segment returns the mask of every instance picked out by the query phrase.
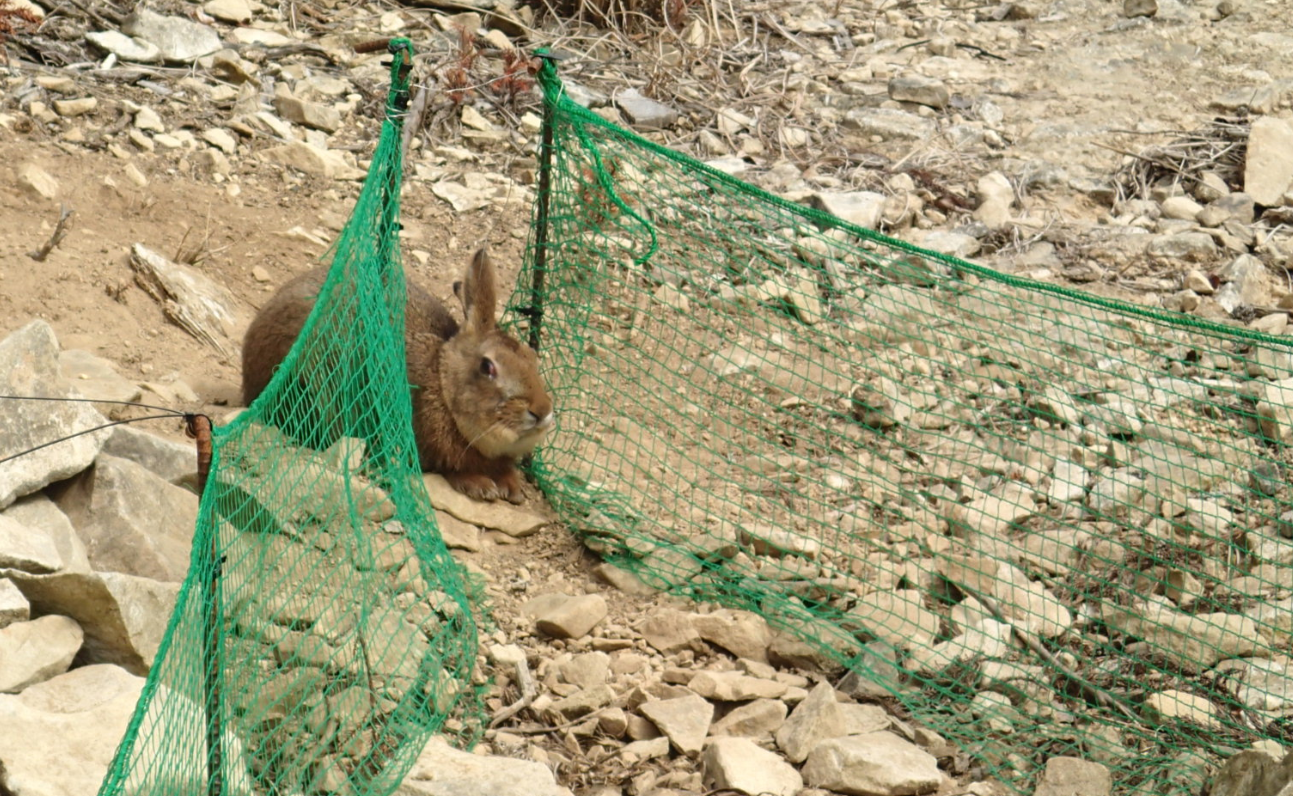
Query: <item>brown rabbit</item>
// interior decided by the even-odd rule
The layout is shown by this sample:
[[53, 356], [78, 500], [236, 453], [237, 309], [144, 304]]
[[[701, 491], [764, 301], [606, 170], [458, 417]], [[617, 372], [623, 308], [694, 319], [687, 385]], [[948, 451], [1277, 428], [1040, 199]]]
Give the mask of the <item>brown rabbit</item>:
[[[496, 293], [494, 268], [485, 248], [476, 252], [460, 285], [454, 286], [464, 306], [465, 320], [461, 328], [441, 302], [416, 285], [408, 283], [405, 318], [407, 371], [412, 390], [413, 428], [422, 470], [442, 474], [454, 488], [472, 497], [489, 501], [500, 497], [516, 503], [522, 499], [521, 481], [514, 462], [531, 451], [554, 425], [553, 404], [540, 377], [535, 352], [498, 329], [495, 322]], [[328, 272], [323, 266], [288, 281], [266, 303], [248, 329], [243, 344], [243, 399], [248, 406], [264, 389], [301, 330]]]

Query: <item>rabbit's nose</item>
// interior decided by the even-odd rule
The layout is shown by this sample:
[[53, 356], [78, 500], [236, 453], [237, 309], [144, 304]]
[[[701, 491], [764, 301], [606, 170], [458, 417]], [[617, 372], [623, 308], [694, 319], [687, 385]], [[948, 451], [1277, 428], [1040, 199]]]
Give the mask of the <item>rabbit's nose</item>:
[[541, 416], [532, 410], [529, 410], [528, 413], [532, 426], [536, 428], [549, 428], [555, 421], [555, 412], [550, 410]]

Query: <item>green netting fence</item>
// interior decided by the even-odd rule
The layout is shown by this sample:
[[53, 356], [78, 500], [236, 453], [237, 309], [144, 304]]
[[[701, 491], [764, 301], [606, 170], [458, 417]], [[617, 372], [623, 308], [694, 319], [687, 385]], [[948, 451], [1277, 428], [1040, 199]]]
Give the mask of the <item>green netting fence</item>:
[[412, 49], [406, 38], [392, 41], [392, 86], [378, 146], [350, 219], [331, 251], [331, 269], [311, 317], [270, 385], [248, 410], [213, 434], [214, 454], [200, 506], [191, 566], [134, 716], [99, 793], [103, 796], [306, 796], [318, 793], [381, 796], [396, 788], [433, 731], [470, 743], [480, 730], [483, 711], [476, 673], [478, 606], [468, 599], [461, 570], [444, 548], [420, 475], [412, 431], [403, 328], [405, 286], [398, 245], [401, 116], [406, 105]]
[[1050, 756], [1071, 755], [1106, 764], [1119, 794], [1193, 793], [1218, 757], [1266, 739], [1287, 743], [1293, 715], [1293, 514], [1286, 515], [1293, 417], [1293, 349], [1288, 338], [1219, 325], [1012, 276], [917, 248], [774, 196], [603, 120], [568, 98], [550, 60], [541, 71], [546, 113], [539, 192], [524, 273], [510, 306], [509, 322], [536, 342], [561, 420], [531, 471], [566, 523], [601, 555], [664, 590], [761, 614], [781, 632], [772, 649], [779, 661], [822, 659], [861, 693], [896, 700], [919, 722], [959, 745], [974, 764], [1025, 794]]

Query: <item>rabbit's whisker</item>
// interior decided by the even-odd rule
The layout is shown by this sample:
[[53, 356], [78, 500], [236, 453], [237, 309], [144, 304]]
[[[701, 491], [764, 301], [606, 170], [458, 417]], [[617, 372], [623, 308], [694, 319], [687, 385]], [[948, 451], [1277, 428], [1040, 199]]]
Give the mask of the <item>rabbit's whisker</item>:
[[497, 428], [503, 425], [503, 421], [499, 420], [493, 423], [482, 431], [468, 442], [466, 447], [461, 451], [455, 464], [456, 467], [461, 464], [463, 456], [474, 446], [477, 441]]

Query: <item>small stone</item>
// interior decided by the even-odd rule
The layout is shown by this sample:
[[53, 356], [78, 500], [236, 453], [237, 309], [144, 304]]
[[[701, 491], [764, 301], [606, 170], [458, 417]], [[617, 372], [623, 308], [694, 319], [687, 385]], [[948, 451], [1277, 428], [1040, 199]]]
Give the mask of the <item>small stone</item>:
[[811, 141], [811, 137], [808, 131], [802, 128], [794, 127], [781, 127], [778, 131], [778, 136], [782, 144], [788, 148], [795, 149], [807, 146]]
[[58, 181], [51, 175], [39, 166], [31, 162], [20, 165], [17, 174], [19, 185], [28, 192], [47, 199], [54, 199], [58, 197], [60, 188]]
[[1282, 486], [1284, 480], [1278, 464], [1268, 461], [1259, 463], [1249, 472], [1249, 485], [1256, 493], [1266, 497], [1273, 497], [1277, 495]]
[[1244, 190], [1257, 204], [1265, 206], [1279, 206], [1283, 196], [1293, 182], [1293, 125], [1282, 119], [1271, 116], [1261, 116], [1253, 121], [1249, 134], [1244, 173]]
[[1192, 221], [1196, 220], [1203, 208], [1199, 203], [1187, 196], [1175, 196], [1165, 199], [1161, 204], [1163, 215], [1168, 218]]
[[1252, 224], [1256, 215], [1256, 204], [1251, 195], [1245, 192], [1234, 192], [1219, 198], [1208, 204], [1199, 214], [1198, 221], [1202, 225], [1212, 227], [1228, 227], [1232, 221], [1242, 225]]
[[77, 84], [72, 78], [60, 75], [42, 75], [36, 77], [36, 84], [47, 91], [63, 94], [69, 94], [76, 93], [77, 89]]
[[1109, 606], [1102, 609], [1102, 616], [1111, 627], [1148, 643], [1154, 654], [1189, 672], [1204, 671], [1223, 659], [1251, 655], [1259, 643], [1258, 622], [1251, 617], [1221, 612], [1187, 614], [1164, 602], [1140, 602], [1129, 608]]
[[998, 229], [1010, 220], [1010, 210], [1015, 198], [1014, 189], [1007, 177], [998, 170], [980, 177], [977, 183], [977, 191], [980, 203], [974, 214], [975, 218], [991, 229]]
[[1257, 412], [1260, 431], [1265, 438], [1272, 441], [1285, 442], [1293, 439], [1293, 378], [1278, 380], [1265, 384], [1262, 389], [1263, 399], [1257, 404]]
[[672, 108], [646, 97], [635, 89], [627, 89], [616, 95], [616, 103], [634, 126], [643, 130], [661, 130], [672, 126], [678, 121], [678, 112]]
[[944, 780], [935, 757], [911, 743], [888, 732], [876, 732], [863, 735], [836, 738], [824, 741], [814, 748], [802, 770], [805, 781], [811, 786], [824, 788], [852, 796], [900, 796], [930, 793], [939, 789]]
[[[709, 155], [716, 156], [730, 155], [730, 149], [723, 139], [708, 129], [700, 131], [698, 141], [702, 150]], [[746, 165], [741, 160], [742, 166]]]
[[218, 149], [226, 155], [231, 155], [235, 153], [237, 144], [232, 134], [222, 128], [211, 128], [201, 132], [200, 137], [205, 141]]
[[1193, 194], [1197, 200], [1206, 204], [1214, 201], [1229, 194], [1230, 189], [1227, 183], [1216, 171], [1205, 171], [1200, 174], [1198, 181], [1194, 187]]
[[86, 33], [85, 38], [93, 44], [125, 61], [140, 63], [153, 63], [161, 60], [161, 52], [155, 44], [140, 38], [128, 36], [118, 31], [95, 31]]
[[351, 168], [340, 154], [305, 142], [294, 141], [287, 144], [266, 149], [261, 152], [261, 157], [268, 161], [278, 163], [308, 174], [327, 177], [342, 177], [359, 170]]
[[211, 72], [213, 76], [223, 81], [236, 85], [240, 85], [253, 80], [256, 69], [256, 65], [242, 59], [234, 49], [223, 49], [212, 55], [212, 61]]
[[97, 109], [98, 100], [94, 97], [85, 97], [68, 100], [55, 100], [52, 105], [57, 114], [64, 117], [76, 117], [92, 113]]
[[554, 638], [580, 638], [588, 634], [609, 613], [605, 598], [594, 594], [568, 598], [544, 611], [537, 617], [536, 626], [539, 631]]
[[275, 31], [251, 27], [237, 27], [229, 32], [230, 38], [237, 44], [255, 47], [271, 48], [289, 46], [297, 42], [289, 36]]
[[1289, 317], [1288, 313], [1272, 313], [1253, 320], [1249, 325], [1249, 328], [1263, 333], [1277, 336], [1284, 334], [1288, 327], [1289, 323]]
[[496, 129], [496, 126], [486, 118], [474, 107], [470, 105], [466, 105], [462, 108], [461, 117], [461, 123], [466, 127], [477, 130], [484, 131], [492, 131]]
[[[623, 738], [627, 732], [628, 722], [627, 715], [623, 709], [613, 707], [602, 711], [598, 718], [598, 728], [607, 735], [614, 738]], [[666, 739], [665, 755], [668, 752]]]
[[821, 192], [812, 195], [807, 202], [809, 206], [835, 216], [864, 229], [876, 229], [883, 214], [886, 198], [882, 193], [866, 191], [854, 192]]
[[883, 429], [905, 425], [911, 418], [912, 402], [894, 380], [881, 376], [874, 383], [860, 384], [854, 387], [850, 393], [851, 413], [854, 419], [863, 426], [875, 429]]
[[1264, 263], [1252, 255], [1243, 253], [1222, 270], [1221, 276], [1225, 283], [1215, 295], [1215, 300], [1226, 312], [1231, 313], [1241, 305], [1258, 306], [1267, 306], [1271, 303], [1269, 299], [1270, 286]]
[[278, 114], [287, 121], [329, 133], [334, 132], [340, 128], [342, 123], [340, 112], [330, 105], [302, 100], [289, 95], [279, 94], [274, 97], [274, 107]]
[[1172, 311], [1186, 313], [1194, 312], [1200, 306], [1201, 302], [1200, 295], [1190, 290], [1182, 290], [1163, 297], [1163, 306]]
[[648, 702], [643, 704], [640, 709], [641, 713], [658, 727], [680, 753], [693, 758], [700, 754], [713, 717], [714, 705], [694, 693], [686, 696]]
[[631, 571], [617, 567], [607, 562], [602, 562], [594, 567], [593, 574], [606, 583], [626, 594], [638, 596], [649, 596], [655, 594], [656, 590]]
[[888, 85], [888, 96], [895, 101], [916, 103], [939, 109], [946, 107], [950, 99], [949, 89], [942, 81], [921, 76], [903, 76], [890, 78]]
[[899, 648], [908, 649], [931, 645], [942, 623], [938, 615], [924, 607], [924, 595], [916, 588], [890, 591], [875, 591], [863, 597], [847, 615], [848, 621], [859, 625], [872, 635]]
[[739, 658], [767, 663], [767, 649], [771, 641], [772, 635], [765, 619], [756, 613], [738, 610], [720, 609], [707, 614], [699, 614], [692, 617], [691, 623], [701, 638], [726, 650]]
[[791, 762], [802, 763], [819, 743], [825, 740], [845, 735], [848, 731], [848, 718], [837, 700], [834, 688], [827, 682], [823, 682], [810, 691], [808, 697], [798, 705], [775, 734], [777, 743]]
[[796, 796], [803, 786], [802, 776], [791, 765], [774, 753], [762, 748], [746, 738], [715, 738], [706, 749], [701, 761], [704, 784], [712, 789], [728, 789], [743, 793], [773, 796]]
[[252, 19], [252, 9], [247, 0], [208, 0], [202, 7], [205, 12], [214, 18], [233, 24], [244, 24]]
[[776, 699], [785, 694], [787, 689], [785, 684], [770, 680], [747, 676], [736, 672], [724, 672], [702, 671], [696, 673], [687, 683], [688, 688], [699, 695], [708, 699], [730, 702], [758, 699]]
[[1199, 295], [1210, 295], [1214, 293], [1215, 289], [1210, 279], [1200, 271], [1192, 269], [1185, 274], [1184, 281], [1184, 287], [1189, 290]]
[[572, 720], [581, 718], [604, 706], [612, 703], [616, 697], [615, 692], [607, 685], [601, 685], [590, 688], [582, 689], [576, 693], [552, 703], [549, 708], [550, 712], [565, 720]]
[[436, 516], [441, 536], [447, 547], [454, 549], [461, 549], [476, 552], [482, 549], [481, 529], [472, 524], [464, 522], [450, 514], [437, 511]]
[[729, 107], [718, 111], [716, 115], [716, 122], [718, 130], [722, 135], [731, 136], [751, 128], [755, 125], [755, 120], [749, 116]]
[[1159, 11], [1158, 0], [1124, 0], [1123, 13], [1125, 17], [1132, 18], [1141, 16], [1148, 17], [1154, 16]]
[[771, 738], [787, 719], [788, 708], [782, 699], [757, 699], [733, 709], [711, 727], [710, 734], [714, 736], [739, 736], [757, 739]]
[[924, 248], [940, 253], [960, 258], [970, 257], [977, 253], [981, 247], [980, 241], [972, 236], [964, 233], [946, 230], [932, 230], [924, 235], [919, 244]]
[[592, 688], [606, 683], [609, 673], [609, 656], [603, 652], [590, 652], [574, 655], [570, 660], [558, 665], [557, 671], [563, 682], [578, 686], [582, 688]]
[[188, 63], [215, 52], [221, 48], [220, 36], [209, 26], [181, 17], [165, 16], [141, 7], [131, 12], [120, 24], [120, 30], [127, 35], [148, 41], [157, 46], [163, 60], [171, 62]]
[[153, 108], [145, 107], [140, 107], [135, 113], [133, 124], [136, 129], [161, 133], [165, 131], [165, 126], [160, 117]]
[[1151, 256], [1163, 259], [1186, 261], [1205, 261], [1215, 258], [1218, 252], [1216, 244], [1212, 236], [1204, 232], [1191, 231], [1155, 236], [1150, 242], [1146, 250]]
[[1164, 589], [1165, 595], [1171, 600], [1181, 606], [1190, 606], [1202, 593], [1202, 586], [1196, 577], [1190, 572], [1181, 570], [1172, 570], [1168, 573]]
[[1112, 792], [1111, 774], [1104, 765], [1072, 757], [1056, 756], [1048, 759], [1045, 770], [1039, 780], [1033, 796], [1109, 796]]
[[663, 654], [668, 655], [681, 650], [696, 647], [700, 644], [701, 638], [693, 624], [691, 615], [675, 610], [664, 610], [651, 613], [638, 629], [644, 640], [652, 647]]
[[906, 111], [888, 108], [856, 108], [846, 112], [842, 124], [843, 128], [855, 130], [865, 136], [876, 138], [882, 141], [891, 140], [925, 140], [931, 138], [938, 128], [934, 121]]
[[1145, 707], [1159, 719], [1169, 723], [1183, 719], [1208, 729], [1220, 729], [1222, 725], [1217, 714], [1215, 706], [1204, 696], [1180, 690], [1169, 690], [1149, 695]]
[[666, 757], [669, 753], [671, 746], [669, 738], [662, 735], [656, 738], [634, 741], [625, 745], [619, 752], [620, 759], [625, 765], [634, 766], [646, 761]]

